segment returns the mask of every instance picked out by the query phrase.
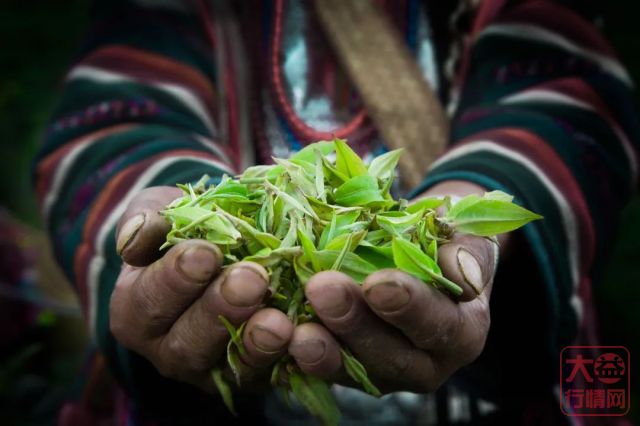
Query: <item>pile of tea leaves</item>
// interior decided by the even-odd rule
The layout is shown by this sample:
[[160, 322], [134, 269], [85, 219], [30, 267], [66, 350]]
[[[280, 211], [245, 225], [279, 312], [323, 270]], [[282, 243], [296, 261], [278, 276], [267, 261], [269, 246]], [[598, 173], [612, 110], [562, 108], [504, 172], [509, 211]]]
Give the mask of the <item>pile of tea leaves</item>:
[[[243, 261], [256, 262], [267, 269], [270, 279], [267, 305], [286, 313], [294, 325], [319, 320], [305, 297], [304, 288], [311, 276], [321, 271], [336, 270], [345, 273], [358, 283], [377, 270], [388, 268], [400, 269], [454, 297], [463, 293], [460, 286], [444, 277], [438, 263], [438, 247], [449, 241], [454, 232], [490, 237], [517, 229], [540, 216], [512, 203], [512, 197], [499, 191], [490, 192], [482, 196], [470, 195], [453, 204], [449, 198], [425, 198], [413, 203], [403, 199], [394, 200], [391, 194], [401, 150], [391, 151], [376, 158], [368, 165], [341, 139], [310, 144], [288, 159], [274, 159], [275, 164], [251, 167], [235, 178], [224, 175], [216, 185], [206, 175], [196, 184], [178, 185], [185, 194], [161, 212], [172, 225], [163, 249], [189, 239], [202, 239], [217, 245], [224, 255], [224, 265]], [[301, 371], [290, 356], [286, 355], [273, 366], [272, 385], [281, 389], [288, 398], [289, 391], [325, 424], [336, 424], [340, 415], [327, 383]], [[369, 379], [364, 366], [344, 347], [342, 353], [345, 370], [369, 394], [380, 396], [380, 392]], [[237, 328], [220, 316], [230, 334], [226, 362], [236, 375], [237, 385], [241, 385], [238, 375], [239, 354], [244, 352], [242, 337], [243, 324]], [[233, 411], [231, 387], [223, 378], [222, 365], [212, 371], [213, 379], [229, 409]]]

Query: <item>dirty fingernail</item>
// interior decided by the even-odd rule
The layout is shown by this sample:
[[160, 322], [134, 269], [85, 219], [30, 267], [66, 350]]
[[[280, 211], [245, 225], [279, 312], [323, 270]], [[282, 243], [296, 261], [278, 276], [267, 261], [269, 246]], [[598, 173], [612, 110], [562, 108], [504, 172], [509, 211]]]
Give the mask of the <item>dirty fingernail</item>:
[[219, 265], [217, 254], [211, 249], [203, 247], [190, 247], [180, 254], [176, 263], [178, 270], [191, 281], [203, 283], [211, 280]]
[[325, 354], [326, 350], [326, 344], [321, 340], [307, 340], [295, 343], [289, 346], [289, 353], [298, 361], [307, 364], [313, 364], [321, 360]]
[[265, 353], [273, 353], [282, 350], [286, 342], [285, 340], [270, 330], [259, 326], [252, 329], [249, 334], [252, 341], [256, 348]]
[[410, 299], [410, 295], [405, 287], [394, 282], [388, 282], [386, 283], [376, 284], [367, 291], [366, 294], [367, 299], [375, 308], [385, 312], [391, 312], [396, 311], [407, 305]]
[[457, 253], [458, 266], [465, 280], [474, 290], [478, 295], [482, 292], [484, 284], [483, 283], [482, 270], [477, 260], [470, 252], [463, 248], [460, 248]]
[[330, 285], [316, 291], [310, 299], [312, 306], [316, 311], [329, 317], [336, 318], [344, 316], [350, 309], [353, 303], [353, 299], [351, 293], [342, 285]]
[[263, 276], [252, 268], [243, 266], [241, 267], [236, 266], [231, 269], [221, 285], [221, 293], [225, 300], [231, 305], [238, 307], [248, 307], [256, 305], [262, 300], [267, 289], [267, 286]]
[[145, 215], [143, 212], [132, 217], [123, 225], [121, 229], [118, 237], [116, 250], [120, 256], [124, 250], [127, 246], [133, 239], [136, 235], [139, 230], [145, 222]]

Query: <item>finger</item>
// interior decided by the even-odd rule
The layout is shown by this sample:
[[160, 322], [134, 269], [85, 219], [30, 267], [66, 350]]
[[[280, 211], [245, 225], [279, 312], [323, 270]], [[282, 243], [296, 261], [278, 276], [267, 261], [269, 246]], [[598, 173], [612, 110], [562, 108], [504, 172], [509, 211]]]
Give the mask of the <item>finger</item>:
[[259, 265], [249, 262], [240, 262], [230, 267], [221, 275], [205, 291], [175, 322], [171, 328], [153, 350], [152, 361], [163, 375], [187, 381], [209, 371], [226, 351], [226, 345], [229, 339], [229, 332], [218, 317], [222, 316], [237, 327], [250, 318], [260, 307], [268, 286], [268, 277], [266, 271]]
[[295, 361], [302, 371], [324, 379], [334, 381], [344, 376], [342, 369], [342, 361], [340, 351], [341, 347], [338, 342], [324, 326], [314, 323], [305, 323], [295, 328], [288, 350], [289, 354], [294, 357]]
[[170, 228], [169, 222], [157, 213], [165, 208], [172, 201], [179, 197], [182, 193], [181, 189], [174, 187], [163, 186], [144, 189], [131, 201], [118, 223], [116, 231], [117, 251], [126, 263], [135, 266], [144, 266], [148, 265], [160, 257], [161, 253], [158, 249], [163, 243]]
[[363, 299], [360, 287], [346, 275], [335, 271], [325, 271], [315, 275], [310, 279], [305, 288], [307, 298], [325, 326], [351, 349], [354, 354], [365, 366], [369, 374], [380, 382], [374, 383], [385, 389], [401, 389], [422, 392], [433, 390], [442, 383], [435, 373], [435, 368], [431, 359], [426, 353], [414, 347], [408, 339], [372, 312]]
[[457, 300], [464, 301], [472, 300], [484, 293], [486, 298], [489, 298], [498, 258], [498, 245], [490, 239], [468, 235], [456, 234], [450, 242], [441, 246], [438, 251], [438, 262], [444, 275], [451, 280], [459, 284], [463, 289], [463, 293]]
[[451, 354], [457, 359], [468, 358], [459, 350], [463, 345], [459, 340], [465, 319], [460, 305], [452, 300], [442, 292], [407, 274], [398, 270], [389, 269], [379, 271], [369, 276], [362, 285], [365, 299], [373, 311], [386, 322], [401, 331], [416, 347], [437, 355], [444, 354]]
[[257, 369], [262, 369], [272, 364], [276, 361], [280, 359], [285, 352], [294, 332], [293, 324], [285, 314], [278, 310], [273, 308], [266, 308], [255, 313], [249, 320], [245, 328], [243, 335], [243, 343], [246, 353], [240, 356], [246, 364]]
[[114, 335], [125, 346], [141, 352], [150, 341], [166, 333], [175, 321], [202, 293], [208, 284], [220, 269], [222, 255], [216, 246], [200, 240], [191, 240], [172, 247], [165, 256], [146, 268], [124, 267], [113, 291], [110, 306], [110, 326]]

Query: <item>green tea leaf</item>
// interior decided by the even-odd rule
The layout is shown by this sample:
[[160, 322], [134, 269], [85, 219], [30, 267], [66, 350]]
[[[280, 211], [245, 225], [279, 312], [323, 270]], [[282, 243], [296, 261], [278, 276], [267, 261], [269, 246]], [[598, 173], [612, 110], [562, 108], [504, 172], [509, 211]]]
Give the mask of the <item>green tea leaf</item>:
[[303, 161], [311, 163], [314, 163], [315, 157], [315, 150], [319, 151], [324, 157], [335, 151], [335, 145], [334, 141], [321, 141], [308, 145], [290, 157], [290, 161]]
[[318, 272], [322, 269], [316, 255], [316, 249], [313, 242], [304, 229], [298, 226], [298, 238], [303, 248], [305, 256], [310, 260], [313, 267], [314, 272]]
[[237, 347], [234, 342], [230, 340], [227, 345], [227, 362], [234, 375], [234, 377], [238, 386], [241, 386], [241, 373], [242, 363], [239, 356]]
[[486, 192], [483, 197], [485, 199], [491, 200], [495, 200], [507, 202], [512, 202], [514, 197], [511, 195], [507, 194], [502, 191], [496, 190], [490, 192]]
[[394, 238], [392, 244], [395, 265], [400, 269], [418, 278], [427, 283], [435, 281], [438, 285], [442, 286], [456, 296], [461, 295], [463, 291], [461, 287], [442, 276], [442, 272], [435, 261], [420, 250], [417, 246], [410, 242], [400, 238]]
[[305, 207], [302, 202], [287, 193], [281, 190], [275, 186], [267, 182], [266, 181], [265, 186], [271, 190], [286, 204], [291, 208], [298, 211], [301, 211], [310, 216], [314, 218], [319, 219], [318, 218], [314, 211], [309, 207]]
[[300, 286], [294, 293], [288, 306], [287, 315], [293, 323], [295, 328], [297, 321], [298, 311], [302, 306], [304, 295], [304, 289]]
[[333, 270], [337, 270], [339, 271], [341, 267], [347, 253], [350, 252], [351, 244], [354, 234], [348, 234], [346, 240], [342, 243], [342, 247], [340, 250], [340, 252], [331, 268]]
[[326, 194], [324, 180], [325, 180], [322, 159], [322, 153], [318, 150], [314, 150], [315, 156], [315, 171], [314, 169], [315, 176], [314, 181], [318, 198], [324, 203], [326, 203]]
[[332, 162], [328, 158], [324, 157], [322, 159], [324, 175], [330, 186], [334, 187], [338, 187], [349, 179], [349, 177], [338, 170]]
[[216, 212], [227, 219], [237, 228], [244, 237], [255, 241], [262, 245], [262, 246], [274, 249], [278, 248], [280, 244], [280, 240], [271, 234], [260, 232], [249, 223], [247, 221], [232, 215], [217, 206], [213, 206], [216, 208]]
[[354, 251], [367, 234], [367, 230], [360, 230], [346, 233], [342, 233], [334, 238], [326, 245], [325, 250], [341, 250], [345, 247], [347, 247], [347, 251]]
[[185, 232], [189, 229], [191, 229], [198, 225], [202, 226], [215, 231], [222, 235], [227, 236], [232, 239], [237, 239], [242, 236], [230, 221], [218, 214], [209, 210], [200, 207], [184, 206], [169, 210], [165, 210], [161, 214], [173, 220], [175, 224], [179, 227], [181, 232]]
[[289, 161], [281, 159], [275, 159], [276, 163], [283, 166], [290, 178], [292, 183], [306, 195], [316, 197], [319, 195], [316, 190], [315, 181], [308, 178], [304, 169], [300, 166]]
[[205, 189], [206, 184], [210, 181], [210, 176], [206, 174], [204, 174], [193, 187], [196, 191], [204, 191]]
[[356, 382], [361, 384], [366, 392], [376, 397], [380, 397], [383, 395], [376, 386], [369, 380], [365, 367], [348, 351], [341, 348], [341, 356], [345, 370], [350, 377]]
[[[321, 236], [321, 241], [324, 245], [323, 248], [339, 234], [347, 232], [357, 232], [357, 229], [353, 229], [352, 227], [357, 221], [361, 214], [360, 208], [352, 207], [354, 208], [343, 208], [335, 211], [335, 226], [330, 225], [329, 229], [329, 233], [325, 235], [324, 229]], [[347, 211], [350, 209], [358, 209], [354, 210]], [[332, 215], [332, 217], [332, 223], [334, 220]]]
[[279, 248], [280, 240], [276, 237], [271, 234], [262, 232], [256, 232], [253, 236], [262, 246], [268, 248], [275, 249]]
[[442, 223], [438, 220], [435, 219], [435, 213], [431, 212], [426, 214], [423, 219], [418, 228], [419, 238], [424, 247], [427, 247], [430, 242], [425, 240], [435, 240], [440, 243], [448, 241], [453, 230], [447, 225]]
[[[353, 253], [346, 253], [340, 267], [339, 271], [348, 275], [358, 283], [362, 283], [367, 277], [377, 270], [377, 268]], [[341, 252], [336, 250], [322, 250], [315, 253], [317, 259], [320, 265], [320, 270], [331, 270]]]
[[453, 206], [443, 221], [459, 232], [480, 236], [493, 236], [498, 234], [512, 231], [534, 220], [541, 219], [541, 216], [510, 202], [492, 199], [479, 199], [462, 207], [457, 208], [459, 203]]
[[206, 233], [205, 239], [213, 244], [220, 245], [227, 245], [234, 244], [238, 241], [236, 239], [228, 236], [229, 235], [224, 235], [214, 230], [211, 230]]
[[406, 211], [409, 213], [415, 213], [424, 211], [429, 209], [434, 210], [438, 208], [444, 204], [445, 200], [444, 198], [423, 198], [407, 206]]
[[289, 382], [294, 395], [298, 401], [308, 409], [311, 414], [315, 416], [326, 426], [338, 425], [340, 415], [339, 410], [331, 393], [329, 385], [320, 379], [305, 373], [292, 372], [289, 376]]
[[273, 267], [281, 263], [283, 260], [290, 261], [295, 257], [303, 255], [303, 249], [298, 246], [294, 247], [284, 247], [273, 250], [266, 248], [263, 249], [250, 256], [245, 257], [243, 260], [257, 263], [265, 267]]
[[280, 247], [284, 248], [291, 247], [295, 245], [297, 240], [297, 227], [298, 225], [297, 216], [291, 216], [290, 220], [289, 229], [287, 233], [280, 243]]
[[459, 200], [449, 208], [447, 212], [445, 217], [454, 217], [461, 211], [473, 205], [478, 202], [483, 198], [475, 194], [471, 194]]
[[397, 164], [403, 152], [403, 149], [397, 149], [376, 157], [372, 161], [368, 168], [368, 174], [377, 179], [386, 179], [394, 175]]
[[222, 375], [222, 370], [219, 368], [214, 368], [211, 372], [211, 376], [218, 391], [222, 398], [225, 405], [230, 412], [235, 416], [237, 416], [234, 406], [231, 388], [225, 380]]
[[261, 182], [265, 179], [267, 175], [274, 167], [273, 165], [257, 165], [246, 168], [244, 172], [239, 176], [239, 180], [248, 179], [261, 178], [255, 182]]
[[360, 221], [350, 224], [346, 225], [338, 230], [341, 233], [355, 233], [363, 231], [367, 229], [370, 225], [370, 221]]
[[422, 212], [417, 212], [412, 214], [401, 212], [389, 212], [376, 215], [376, 222], [381, 228], [394, 235], [400, 236], [416, 225], [422, 219]]
[[349, 146], [344, 140], [338, 139], [335, 140], [336, 156], [336, 169], [349, 178], [365, 175], [367, 174], [367, 168], [362, 160]]
[[279, 386], [280, 382], [280, 373], [282, 365], [282, 361], [280, 361], [275, 363], [272, 370], [270, 381], [272, 387], [276, 387]]
[[283, 282], [282, 276], [285, 269], [285, 265], [278, 265], [273, 267], [271, 275], [270, 273], [269, 286], [269, 290], [272, 295], [275, 295], [278, 291]]
[[390, 246], [385, 247], [375, 246], [360, 246], [355, 250], [355, 254], [362, 258], [362, 259], [375, 266], [379, 269], [392, 268], [396, 267], [393, 257], [392, 247]]
[[[301, 285], [305, 285], [314, 274], [314, 271], [307, 267], [303, 261], [303, 257], [296, 257], [293, 264], [296, 277]], [[316, 256], [317, 256], [319, 252], [316, 252]]]
[[337, 232], [337, 227], [338, 215], [334, 212], [332, 215], [331, 221], [328, 227], [325, 227], [322, 232], [318, 245], [319, 250], [325, 249], [327, 243], [333, 239]]
[[313, 180], [313, 177], [315, 173], [315, 166], [314, 162], [305, 161], [293, 159], [289, 159], [288, 161], [293, 164], [299, 167], [303, 170], [306, 175], [308, 179]]
[[242, 338], [241, 334], [246, 322], [244, 323], [237, 329], [222, 315], [218, 315], [218, 318], [223, 324], [228, 331], [230, 336], [230, 342], [236, 345], [240, 353], [244, 354], [245, 350], [243, 345]]
[[437, 241], [432, 239], [426, 250], [426, 254], [432, 258], [436, 263], [438, 259]]
[[335, 190], [335, 197], [336, 203], [345, 206], [366, 206], [376, 202], [380, 202], [384, 201], [377, 183], [376, 179], [368, 175], [361, 175], [350, 179]]
[[212, 195], [216, 195], [218, 196], [223, 195], [234, 196], [242, 198], [248, 198], [248, 191], [245, 185], [242, 184], [229, 179], [215, 187], [214, 192], [213, 190]]
[[266, 175], [267, 181], [272, 182], [276, 182], [278, 178], [280, 178], [284, 172], [284, 168], [282, 166], [278, 165], [273, 165], [271, 169]]
[[269, 193], [265, 198], [262, 206], [260, 212], [260, 226], [259, 230], [263, 232], [272, 232], [274, 223], [274, 212], [273, 195]]
[[379, 230], [369, 231], [365, 239], [361, 244], [364, 245], [365, 242], [369, 244], [366, 245], [371, 245], [376, 246], [380, 244], [385, 241], [390, 241], [392, 235], [387, 230], [383, 229], [377, 229]]
[[[331, 220], [331, 217], [336, 210], [343, 207], [339, 206], [331, 205], [324, 201], [311, 197], [306, 197], [309, 204], [321, 221], [325, 221], [327, 222]], [[325, 192], [325, 196], [327, 195]]]

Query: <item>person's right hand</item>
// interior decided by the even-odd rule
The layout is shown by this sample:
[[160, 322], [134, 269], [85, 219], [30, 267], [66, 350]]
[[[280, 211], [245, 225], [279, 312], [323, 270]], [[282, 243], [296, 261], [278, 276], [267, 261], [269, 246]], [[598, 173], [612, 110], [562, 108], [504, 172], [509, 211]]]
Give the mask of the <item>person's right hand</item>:
[[[117, 229], [117, 249], [124, 263], [111, 298], [110, 309], [110, 328], [116, 339], [124, 346], [146, 357], [163, 376], [192, 384], [210, 392], [215, 390], [210, 372], [225, 354], [229, 334], [217, 316], [222, 315], [236, 326], [248, 320], [243, 336], [246, 354], [242, 356], [241, 380], [243, 389], [261, 386], [269, 373], [265, 368], [284, 355], [294, 327], [285, 314], [275, 309], [261, 307], [268, 287], [267, 271], [255, 263], [241, 262], [221, 271], [222, 255], [217, 247], [203, 240], [191, 240], [176, 245], [163, 254], [158, 251], [169, 230], [166, 220], [157, 213], [181, 195], [181, 191], [171, 187], [154, 187], [142, 191], [130, 204], [120, 220]], [[232, 378], [227, 366], [227, 377]]]

